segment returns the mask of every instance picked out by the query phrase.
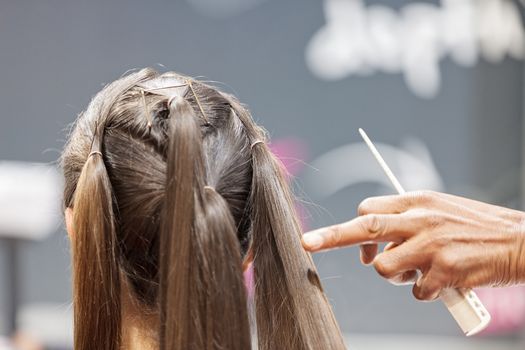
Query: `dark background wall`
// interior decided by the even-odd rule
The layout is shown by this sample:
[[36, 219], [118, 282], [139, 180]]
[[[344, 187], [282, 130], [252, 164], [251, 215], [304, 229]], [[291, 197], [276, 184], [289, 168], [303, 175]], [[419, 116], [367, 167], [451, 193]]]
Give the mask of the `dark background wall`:
[[[524, 83], [524, 61], [507, 58], [496, 65], [481, 59], [476, 66], [469, 68], [458, 65], [446, 57], [441, 62], [441, 88], [433, 100], [417, 97], [406, 87], [401, 74], [375, 74], [349, 77], [336, 81], [324, 81], [313, 75], [305, 63], [305, 49], [313, 35], [325, 23], [322, 2], [313, 0], [249, 1], [258, 4], [235, 15], [210, 16], [185, 1], [0, 1], [0, 159], [45, 162], [54, 162], [58, 157], [66, 135], [64, 130], [100, 88], [130, 69], [148, 66], [177, 71], [226, 83], [224, 89], [232, 91], [250, 107], [256, 119], [269, 130], [273, 138], [301, 140], [307, 163], [336, 147], [359, 141], [357, 127], [364, 127], [375, 140], [397, 146], [408, 137], [416, 137], [425, 144], [444, 183], [444, 190], [514, 206], [519, 204]], [[395, 287], [382, 280], [370, 268], [359, 265], [357, 249], [351, 248], [315, 256], [323, 281], [344, 332], [389, 332], [458, 334], [458, 329], [442, 305], [415, 302], [408, 287]], [[51, 301], [67, 305], [70, 301], [70, 269], [68, 243], [65, 231], [61, 228], [43, 242], [25, 242], [20, 255], [22, 291], [21, 298], [24, 303]], [[358, 202], [367, 196], [393, 192], [390, 188], [367, 182], [348, 187], [327, 198], [312, 195], [309, 177], [315, 179], [306, 166], [298, 175], [298, 184], [305, 196], [316, 204], [306, 205], [310, 213], [308, 227], [352, 219]], [[389, 7], [400, 8], [410, 1], [388, 1]], [[348, 158], [348, 164], [357, 169], [363, 165]], [[5, 296], [5, 284], [0, 282], [0, 300]], [[0, 262], [5, 256], [5, 247], [0, 247]], [[1, 300], [0, 317], [6, 305]], [[6, 273], [0, 267], [0, 281]], [[206, 1], [192, 1], [209, 6]]]

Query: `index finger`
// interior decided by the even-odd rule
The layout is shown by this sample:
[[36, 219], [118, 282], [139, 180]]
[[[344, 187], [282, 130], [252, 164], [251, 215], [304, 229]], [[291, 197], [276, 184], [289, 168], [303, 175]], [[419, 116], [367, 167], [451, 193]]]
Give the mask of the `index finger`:
[[358, 217], [347, 222], [322, 228], [306, 233], [302, 237], [302, 243], [305, 249], [309, 251], [316, 251], [338, 247], [342, 247], [374, 242], [402, 242], [412, 236], [421, 226], [420, 220], [416, 220], [416, 218], [409, 219], [406, 214], [371, 214]]

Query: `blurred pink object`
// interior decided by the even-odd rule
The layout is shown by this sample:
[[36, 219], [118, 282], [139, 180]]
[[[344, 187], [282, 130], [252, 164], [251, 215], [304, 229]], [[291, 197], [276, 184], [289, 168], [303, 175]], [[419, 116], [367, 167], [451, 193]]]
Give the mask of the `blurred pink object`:
[[307, 148], [306, 144], [298, 138], [290, 137], [289, 138], [281, 139], [271, 142], [270, 147], [273, 153], [280, 159], [287, 171], [290, 176], [296, 176], [304, 167], [304, 163], [308, 155]]
[[[299, 139], [294, 137], [287, 137], [289, 138], [280, 139], [272, 142], [270, 145], [272, 151], [280, 160], [286, 169], [289, 180], [300, 173], [303, 169], [308, 156], [308, 149], [306, 143]], [[296, 202], [296, 211], [299, 218], [302, 230], [307, 232], [308, 228], [307, 219], [308, 218], [307, 211], [301, 204], [300, 202]]]
[[492, 316], [491, 324], [480, 334], [487, 335], [498, 335], [505, 334], [521, 330], [525, 327], [525, 286], [515, 286], [503, 288], [487, 288], [477, 289], [476, 292], [483, 303]]

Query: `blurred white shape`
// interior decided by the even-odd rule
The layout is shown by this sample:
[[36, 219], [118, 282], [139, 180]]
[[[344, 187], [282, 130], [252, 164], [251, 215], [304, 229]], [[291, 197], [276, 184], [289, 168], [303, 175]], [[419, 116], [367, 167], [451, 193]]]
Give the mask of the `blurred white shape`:
[[438, 9], [434, 4], [415, 3], [402, 9], [402, 23], [404, 23], [399, 41], [402, 47], [402, 68], [405, 81], [412, 91], [417, 91], [418, 96], [430, 98], [435, 96], [439, 90], [440, 82], [439, 61], [442, 55], [442, 48], [439, 41], [439, 30], [438, 26], [440, 19]]
[[29, 334], [41, 343], [47, 348], [60, 349], [65, 349], [72, 348], [73, 342], [73, 315], [72, 308], [67, 305], [55, 303], [36, 303], [23, 305], [18, 316], [17, 323], [19, 326], [19, 331], [25, 334]]
[[[375, 183], [390, 188], [392, 187], [391, 183], [375, 160], [367, 146], [362, 142], [348, 144], [334, 149], [316, 158], [311, 164], [313, 169], [305, 175], [305, 184], [314, 197], [325, 198], [331, 196], [347, 187], [362, 183]], [[402, 185], [408, 191], [421, 189], [443, 191], [443, 182], [433, 162], [427, 147], [420, 141], [416, 139], [406, 139], [400, 147], [379, 143], [374, 143]]]
[[370, 41], [368, 47], [370, 49], [367, 53], [367, 57], [372, 66], [376, 66], [385, 72], [394, 73], [400, 70], [401, 66], [401, 51], [398, 42], [401, 28], [397, 19], [397, 15], [395, 11], [385, 6], [377, 5], [370, 6], [368, 14], [369, 19], [368, 21]]
[[[327, 1], [323, 3], [327, 22], [326, 26], [320, 29], [312, 38], [307, 50], [307, 54], [306, 58], [310, 68], [315, 74], [328, 80], [335, 80], [344, 78], [349, 73], [356, 74], [366, 72], [365, 59], [361, 53], [367, 51], [365, 48], [366, 43], [364, 30], [366, 23], [366, 16], [360, 9], [361, 4], [354, 1]], [[312, 47], [316, 49], [308, 49]]]
[[494, 0], [485, 0], [479, 2], [477, 14], [478, 18], [477, 25], [477, 31], [479, 36], [482, 54], [489, 61], [495, 63], [500, 62], [504, 57], [507, 52], [510, 56], [517, 59], [521, 59], [525, 58], [525, 35], [521, 21], [519, 10], [516, 4], [508, 1]]
[[2, 338], [4, 337], [0, 336], [0, 350], [16, 350], [12, 344], [7, 338]]
[[519, 8], [515, 3], [509, 0], [441, 0], [441, 6], [419, 2], [410, 3], [397, 12], [385, 6], [377, 5], [366, 7], [362, 0], [325, 0], [324, 5], [326, 24], [315, 33], [306, 47], [305, 60], [312, 73], [325, 80], [337, 80], [353, 75], [371, 74], [377, 70], [389, 73], [403, 72], [406, 83], [412, 92], [421, 97], [432, 98], [439, 92], [441, 81], [439, 63], [444, 56], [449, 55], [457, 63], [469, 67], [476, 63], [480, 54], [489, 61], [495, 63], [499, 62], [507, 55], [516, 59], [525, 59], [525, 33]]
[[[380, 333], [366, 334], [348, 333], [344, 334], [346, 343], [349, 349], [356, 350], [410, 350], [414, 349], [437, 350], [523, 350], [523, 343], [517, 339], [513, 339], [513, 337], [499, 337], [494, 339], [490, 339], [483, 337], [470, 338], [454, 336], [441, 336], [429, 334], [396, 334]], [[429, 313], [429, 317], [433, 317]]]
[[61, 220], [60, 203], [62, 183], [61, 178], [55, 166], [44, 164], [4, 161], [0, 161], [0, 237], [7, 237], [36, 240], [43, 239], [50, 234], [56, 231]]
[[199, 13], [206, 16], [216, 18], [226, 18], [234, 16], [251, 9], [267, 0], [187, 0], [190, 5]]
[[441, 15], [441, 25], [442, 35], [441, 39], [444, 47], [448, 48], [451, 58], [458, 64], [466, 66], [471, 66], [477, 63], [479, 51], [475, 38], [475, 25], [476, 13], [475, 9], [472, 5], [470, 0], [441, 0], [444, 10]]

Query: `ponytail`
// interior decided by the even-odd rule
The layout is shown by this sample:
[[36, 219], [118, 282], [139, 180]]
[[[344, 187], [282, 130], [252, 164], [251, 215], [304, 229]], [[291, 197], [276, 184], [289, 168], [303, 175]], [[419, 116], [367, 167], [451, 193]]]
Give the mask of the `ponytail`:
[[224, 199], [210, 187], [204, 186], [205, 173], [201, 133], [196, 116], [190, 104], [179, 96], [168, 103], [170, 110], [170, 132], [167, 162], [167, 176], [165, 210], [161, 233], [160, 254], [160, 350], [181, 349], [223, 349], [244, 350], [250, 348], [250, 339], [245, 292], [242, 277], [240, 249], [233, 218]]
[[288, 186], [282, 172], [283, 168], [263, 142], [254, 143], [252, 151], [253, 163], [252, 202], [253, 237], [252, 246], [254, 253], [254, 267], [256, 291], [255, 295], [259, 345], [259, 350], [268, 350], [278, 348], [293, 350], [312, 349], [346, 349], [337, 323], [322, 289], [315, 267], [309, 254], [304, 251], [300, 243], [301, 232]]
[[255, 309], [259, 350], [285, 349], [290, 350], [345, 349], [342, 335], [329, 303], [324, 293], [314, 264], [310, 254], [303, 249], [300, 242], [301, 232], [294, 206], [292, 195], [283, 172], [284, 168], [267, 146], [265, 130], [254, 124], [248, 111], [233, 97], [225, 95], [230, 101], [233, 113], [239, 118], [251, 143], [252, 155], [252, 181], [250, 207], [253, 261], [255, 292]]
[[117, 247], [112, 200], [112, 191], [110, 182], [100, 150], [100, 144], [96, 136], [92, 149], [81, 171], [74, 197], [74, 212], [73, 216], [74, 226], [72, 250], [73, 258], [74, 312], [74, 349], [79, 350], [86, 350], [93, 349], [93, 343], [101, 350], [120, 350], [120, 325], [121, 317], [119, 269], [117, 263]]
[[266, 143], [255, 143], [252, 152], [253, 162], [252, 205], [254, 265], [256, 292], [256, 309], [259, 345], [260, 350], [275, 349], [277, 343], [280, 348], [293, 350], [308, 349], [344, 349], [344, 343], [336, 321], [320, 285], [314, 264], [310, 256], [302, 248], [300, 242], [300, 228], [294, 211], [292, 198], [282, 172], [282, 167], [267, 148]]

